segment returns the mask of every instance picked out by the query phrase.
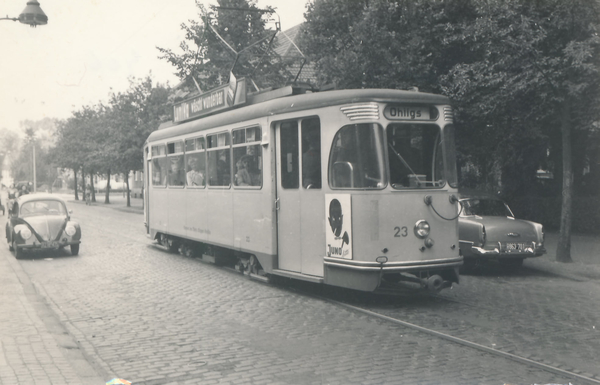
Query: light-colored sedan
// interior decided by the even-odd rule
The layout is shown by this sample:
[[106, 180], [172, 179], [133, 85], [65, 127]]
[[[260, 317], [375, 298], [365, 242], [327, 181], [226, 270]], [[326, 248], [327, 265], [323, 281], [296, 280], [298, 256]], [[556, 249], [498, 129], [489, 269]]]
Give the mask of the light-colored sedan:
[[71, 219], [66, 203], [61, 198], [48, 194], [30, 194], [23, 195], [12, 201], [9, 211], [9, 218], [6, 225], [6, 235], [7, 243], [17, 259], [21, 258], [26, 250], [47, 250], [63, 248], [69, 245], [72, 256], [78, 254], [81, 241], [81, 230], [79, 224]]
[[494, 195], [482, 193], [461, 194], [462, 211], [459, 217], [459, 229], [460, 249], [464, 259], [464, 267], [470, 268], [493, 259], [508, 267], [517, 268], [521, 266], [525, 258], [540, 256], [545, 253], [544, 242], [544, 230], [541, 224], [516, 218], [506, 203]]

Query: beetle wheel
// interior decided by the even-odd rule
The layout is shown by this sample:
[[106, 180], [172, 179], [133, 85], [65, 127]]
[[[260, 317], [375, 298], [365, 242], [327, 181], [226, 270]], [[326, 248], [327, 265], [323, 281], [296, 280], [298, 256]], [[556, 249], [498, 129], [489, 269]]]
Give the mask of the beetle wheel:
[[80, 244], [73, 244], [71, 245], [70, 246], [71, 254], [75, 256], [78, 255], [80, 246]]
[[12, 246], [15, 258], [17, 259], [21, 259], [23, 256], [24, 252], [23, 250], [18, 248], [16, 244], [16, 242], [13, 237], [13, 239]]

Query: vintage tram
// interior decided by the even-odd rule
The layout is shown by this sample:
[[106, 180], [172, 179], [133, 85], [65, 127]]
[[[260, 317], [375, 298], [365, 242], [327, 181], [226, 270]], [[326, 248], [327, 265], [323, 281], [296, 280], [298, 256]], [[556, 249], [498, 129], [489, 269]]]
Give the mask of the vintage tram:
[[305, 87], [290, 86], [265, 92], [246, 93], [245, 79], [241, 79], [233, 86], [227, 85], [174, 105], [174, 121], [163, 125], [149, 136], [144, 146], [145, 172], [145, 224], [148, 237], [170, 250], [198, 256], [206, 261], [229, 264], [257, 279], [280, 276], [365, 291], [383, 290], [410, 281], [436, 291], [459, 281], [458, 270], [463, 258], [459, 255], [457, 185], [453, 117], [447, 97], [425, 93], [385, 89], [332, 90], [316, 92]]

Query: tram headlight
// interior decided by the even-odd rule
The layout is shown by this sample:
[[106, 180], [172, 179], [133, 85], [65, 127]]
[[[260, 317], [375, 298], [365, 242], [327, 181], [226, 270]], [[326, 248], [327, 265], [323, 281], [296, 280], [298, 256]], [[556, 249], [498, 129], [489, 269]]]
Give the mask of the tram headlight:
[[430, 230], [430, 226], [427, 221], [423, 220], [420, 220], [415, 224], [414, 229], [414, 234], [419, 238], [423, 239], [429, 236]]

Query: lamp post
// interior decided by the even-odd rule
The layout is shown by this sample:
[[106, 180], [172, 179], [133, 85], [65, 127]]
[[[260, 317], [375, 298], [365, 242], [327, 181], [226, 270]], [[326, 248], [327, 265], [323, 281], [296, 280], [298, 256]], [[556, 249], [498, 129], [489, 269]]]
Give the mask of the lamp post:
[[32, 142], [33, 146], [33, 191], [35, 194], [37, 185], [36, 178], [36, 160], [35, 141], [35, 137]]
[[32, 27], [36, 27], [38, 25], [44, 25], [48, 23], [48, 18], [42, 10], [38, 1], [36, 0], [29, 0], [25, 8], [18, 18], [9, 18], [11, 17], [0, 18], [0, 20], [7, 20], [18, 21], [24, 24], [28, 24]]

